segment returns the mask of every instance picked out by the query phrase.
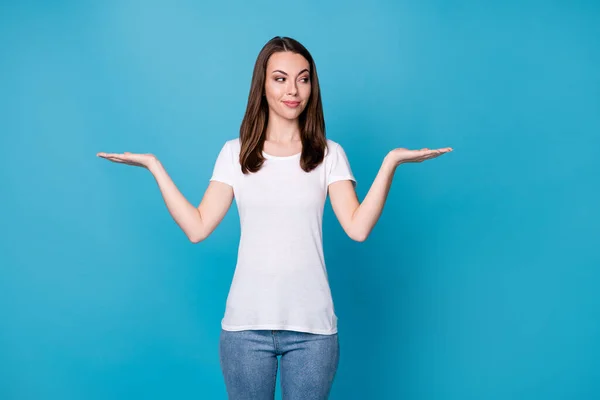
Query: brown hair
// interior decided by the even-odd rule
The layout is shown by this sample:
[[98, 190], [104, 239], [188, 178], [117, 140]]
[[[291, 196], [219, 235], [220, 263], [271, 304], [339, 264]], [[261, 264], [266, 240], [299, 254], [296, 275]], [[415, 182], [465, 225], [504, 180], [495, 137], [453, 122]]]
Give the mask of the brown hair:
[[262, 153], [269, 113], [267, 99], [263, 96], [265, 84], [267, 63], [272, 53], [288, 51], [302, 55], [309, 63], [311, 90], [311, 94], [306, 106], [299, 118], [302, 147], [300, 166], [304, 171], [309, 172], [318, 166], [323, 160], [327, 145], [322, 104], [316, 67], [312, 56], [304, 46], [292, 38], [276, 36], [266, 43], [260, 52], [255, 63], [246, 111], [240, 127], [240, 138], [241, 148], [239, 158], [241, 169], [244, 174], [259, 171], [265, 160]]

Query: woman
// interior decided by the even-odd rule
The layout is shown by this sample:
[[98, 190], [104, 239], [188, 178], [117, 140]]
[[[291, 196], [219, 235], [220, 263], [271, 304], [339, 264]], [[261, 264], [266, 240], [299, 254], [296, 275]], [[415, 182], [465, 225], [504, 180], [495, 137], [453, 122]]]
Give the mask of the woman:
[[325, 136], [325, 127], [316, 66], [310, 54], [297, 40], [286, 37], [274, 37], [262, 48], [255, 64], [246, 112], [241, 125], [239, 138], [226, 141], [217, 158], [209, 185], [199, 206], [195, 207], [182, 196], [156, 157], [151, 154], [97, 154], [112, 161], [145, 167], [154, 175], [170, 213], [192, 242], [197, 243], [206, 239], [221, 221], [235, 197], [240, 216], [241, 230], [237, 264], [226, 304], [225, 315], [221, 323], [220, 360], [229, 399], [274, 399], [279, 355], [281, 359], [281, 386], [284, 399], [328, 399], [339, 360], [337, 324], [322, 250], [322, 220], [324, 204], [328, 193], [335, 214], [344, 230], [352, 240], [365, 241], [382, 212], [396, 166], [406, 162], [419, 162], [450, 152], [452, 148], [411, 150], [400, 148], [388, 152], [366, 198], [360, 204], [355, 191], [356, 182], [343, 148]]

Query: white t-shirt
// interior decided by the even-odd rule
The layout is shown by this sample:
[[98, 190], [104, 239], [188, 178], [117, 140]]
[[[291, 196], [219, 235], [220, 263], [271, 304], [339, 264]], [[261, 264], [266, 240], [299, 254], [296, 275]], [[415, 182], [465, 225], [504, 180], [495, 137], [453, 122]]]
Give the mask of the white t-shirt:
[[338, 180], [350, 180], [356, 185], [346, 154], [339, 144], [329, 139], [324, 161], [308, 174], [300, 166], [300, 153], [290, 156], [274, 156], [263, 152], [266, 159], [259, 172], [243, 175], [239, 161], [240, 138], [227, 141], [218, 155], [211, 180], [219, 181], [232, 186], [239, 213], [241, 233], [237, 262], [226, 304], [225, 314], [221, 323], [222, 329], [229, 331], [251, 330], [289, 330], [320, 334], [337, 334], [337, 322], [324, 259], [322, 240], [322, 220], [328, 185]]

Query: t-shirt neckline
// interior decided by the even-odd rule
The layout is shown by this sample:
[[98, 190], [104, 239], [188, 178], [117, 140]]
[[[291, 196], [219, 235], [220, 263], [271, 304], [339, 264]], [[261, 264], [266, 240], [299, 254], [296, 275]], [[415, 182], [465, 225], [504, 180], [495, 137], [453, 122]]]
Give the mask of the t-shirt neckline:
[[266, 153], [263, 149], [262, 153], [265, 158], [270, 159], [292, 159], [298, 157], [303, 153], [301, 152], [291, 155], [287, 156], [277, 156]]

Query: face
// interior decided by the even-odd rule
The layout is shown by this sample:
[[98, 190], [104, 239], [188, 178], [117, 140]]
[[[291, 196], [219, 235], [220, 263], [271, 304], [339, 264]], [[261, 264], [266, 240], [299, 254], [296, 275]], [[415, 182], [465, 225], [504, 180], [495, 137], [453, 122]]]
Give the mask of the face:
[[274, 113], [285, 119], [293, 119], [297, 118], [305, 108], [311, 94], [310, 67], [309, 63], [302, 55], [286, 51], [272, 54], [268, 60], [265, 81], [265, 94], [269, 107], [269, 112]]

